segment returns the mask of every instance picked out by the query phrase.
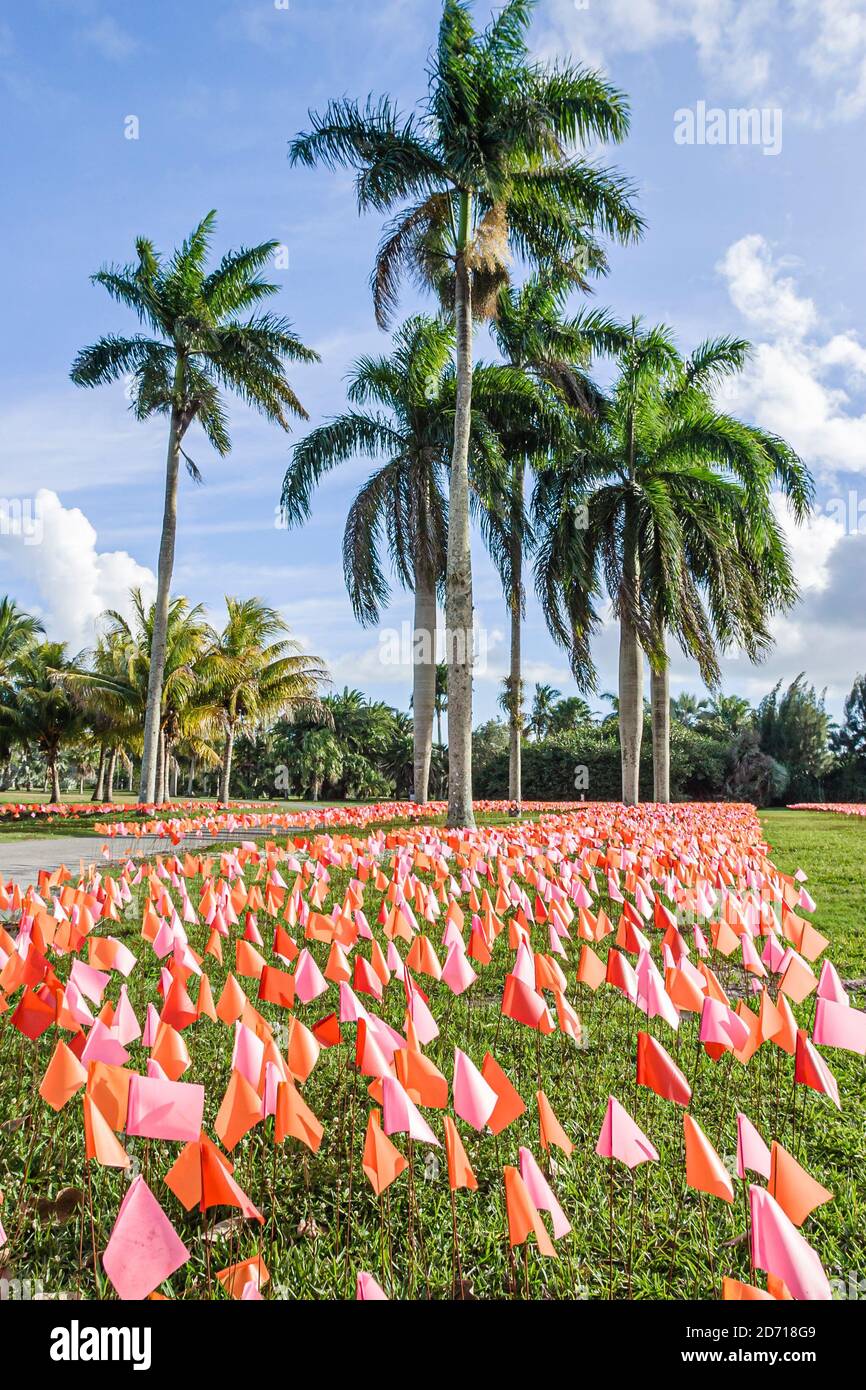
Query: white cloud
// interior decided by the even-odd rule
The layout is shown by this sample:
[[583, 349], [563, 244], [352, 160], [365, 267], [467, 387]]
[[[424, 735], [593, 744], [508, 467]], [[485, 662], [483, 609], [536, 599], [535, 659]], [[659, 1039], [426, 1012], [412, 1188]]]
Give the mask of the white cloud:
[[98, 551], [96, 531], [81, 509], [64, 507], [56, 492], [42, 487], [35, 495], [33, 511], [22, 526], [4, 526], [0, 541], [0, 556], [3, 562], [5, 587], [10, 590], [9, 573], [39, 596], [38, 607], [50, 638], [67, 642], [73, 652], [93, 643], [97, 619], [106, 607], [128, 611], [130, 587], [140, 586], [147, 601], [152, 601], [156, 590], [155, 576], [125, 551]]
[[592, 66], [607, 67], [618, 53], [647, 53], [674, 43], [692, 43], [710, 94], [723, 100], [746, 99], [765, 105], [784, 104], [786, 113], [816, 126], [830, 120], [851, 121], [866, 108], [866, 17], [862, 0], [603, 0], [550, 0], [537, 35], [540, 52], [547, 58], [569, 51]]
[[827, 333], [813, 301], [799, 293], [788, 263], [775, 257], [769, 243], [761, 236], [751, 233], [730, 246], [716, 267], [727, 283], [731, 299], [751, 329], [766, 336], [756, 347], [753, 360], [734, 388], [725, 391], [725, 404], [787, 439], [819, 477], [830, 481], [840, 472], [866, 473], [866, 403], [854, 399], [866, 386], [866, 350], [853, 332]]

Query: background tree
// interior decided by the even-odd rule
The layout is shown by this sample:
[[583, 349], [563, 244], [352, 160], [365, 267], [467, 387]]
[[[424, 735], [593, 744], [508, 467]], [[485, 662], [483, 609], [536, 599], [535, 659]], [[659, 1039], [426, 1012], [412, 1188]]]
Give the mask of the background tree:
[[147, 239], [138, 238], [134, 264], [100, 269], [92, 278], [116, 300], [133, 310], [150, 335], [105, 336], [76, 355], [70, 378], [79, 386], [92, 387], [130, 377], [132, 413], [141, 421], [157, 414], [169, 417], [169, 432], [156, 604], [144, 728], [140, 802], [151, 803], [156, 798], [160, 718], [177, 520], [180, 457], [197, 481], [201, 473], [183, 447], [188, 429], [196, 421], [213, 450], [223, 458], [231, 449], [222, 392], [231, 391], [271, 421], [288, 431], [290, 415], [307, 417], [285, 376], [283, 361], [318, 361], [318, 355], [299, 341], [288, 320], [255, 308], [279, 289], [259, 274], [273, 257], [276, 241], [227, 253], [210, 273], [206, 265], [217, 214], [211, 211], [167, 262]]
[[60, 679], [68, 665], [67, 649], [65, 643], [47, 641], [39, 643], [31, 643], [17, 656], [17, 675], [14, 701], [0, 710], [0, 718], [12, 737], [26, 745], [36, 746], [44, 757], [50, 780], [51, 803], [59, 803], [61, 794], [59, 768], [61, 753], [83, 734], [86, 722], [84, 710], [72, 691]]
[[[578, 685], [595, 681], [588, 644], [599, 622], [597, 602], [606, 591], [620, 624], [619, 721], [625, 803], [636, 803], [643, 727], [643, 655], [658, 678], [653, 689], [655, 795], [661, 801], [669, 796], [669, 692], [666, 634], [671, 630], [684, 650], [696, 659], [707, 684], [718, 680], [718, 648], [737, 643], [754, 661], [769, 647], [768, 616], [789, 606], [796, 594], [789, 556], [769, 498], [774, 478], [787, 487], [800, 515], [807, 508], [811, 480], [786, 444], [707, 406], [704, 392], [690, 386], [690, 371], [665, 328], [645, 329], [634, 319], [629, 347], [619, 355], [617, 375], [603, 411], [574, 425], [581, 443], [568, 460], [553, 463], [536, 491], [537, 526], [540, 536], [537, 582], [550, 632], [569, 650]], [[705, 380], [712, 378], [712, 359], [738, 355], [739, 348], [723, 342], [703, 345], [696, 354]], [[574, 509], [583, 509], [586, 525], [574, 526]]]
[[384, 234], [372, 279], [377, 318], [385, 327], [396, 305], [398, 281], [404, 272], [436, 291], [455, 315], [457, 392], [450, 478], [445, 626], [449, 633], [449, 826], [473, 824], [471, 772], [473, 603], [470, 534], [469, 448], [472, 405], [472, 321], [488, 317], [506, 280], [509, 256], [574, 270], [595, 229], [626, 239], [636, 236], [641, 227], [624, 180], [567, 151], [576, 142], [622, 140], [628, 125], [625, 98], [595, 74], [565, 64], [549, 69], [530, 61], [526, 40], [533, 0], [509, 0], [483, 33], [476, 32], [465, 0], [445, 0], [437, 44], [430, 59], [428, 97], [416, 116], [402, 117], [388, 97], [365, 105], [344, 99], [331, 103], [321, 115], [311, 113], [312, 130], [295, 138], [290, 149], [293, 162], [354, 168], [360, 210], [397, 212]]
[[535, 684], [533, 699], [530, 715], [527, 724], [528, 731], [537, 739], [544, 739], [550, 732], [555, 708], [561, 697], [561, 692], [547, 684]]
[[755, 726], [761, 750], [786, 768], [790, 778], [790, 795], [792, 800], [819, 799], [823, 796], [823, 780], [834, 764], [829, 745], [830, 721], [824, 705], [824, 693], [818, 695], [814, 687], [806, 682], [804, 673], [800, 673], [783, 692], [781, 680], [760, 702], [755, 712]]
[[[0, 600], [0, 712], [3, 707], [14, 703], [14, 685], [19, 660], [45, 632], [41, 621], [21, 608], [14, 599], [4, 595]], [[0, 718], [0, 788], [5, 789], [8, 784], [10, 764], [13, 746], [11, 727]]]
[[215, 723], [220, 727], [224, 742], [219, 800], [225, 805], [229, 803], [234, 743], [239, 731], [303, 710], [319, 709], [319, 685], [328, 679], [327, 668], [320, 658], [305, 654], [289, 636], [289, 628], [280, 614], [257, 598], [240, 599], [226, 595], [227, 621], [220, 632], [214, 634], [203, 656], [204, 715], [209, 707]]

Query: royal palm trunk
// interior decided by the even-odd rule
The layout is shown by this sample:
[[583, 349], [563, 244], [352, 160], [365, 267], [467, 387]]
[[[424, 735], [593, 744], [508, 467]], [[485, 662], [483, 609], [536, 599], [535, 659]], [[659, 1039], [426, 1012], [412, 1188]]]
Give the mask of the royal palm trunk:
[[667, 662], [659, 672], [651, 668], [651, 698], [654, 798], [655, 802], [665, 804], [670, 801], [670, 685], [669, 666]]
[[413, 644], [413, 757], [414, 795], [417, 803], [426, 804], [429, 798], [429, 786], [432, 752], [436, 675], [436, 591], [434, 578], [420, 564], [416, 569]]
[[[166, 656], [168, 618], [175, 549], [180, 451], [182, 433], [180, 413], [175, 405], [172, 410], [168, 445], [163, 519], [158, 566], [158, 578], [150, 659], [139, 799], [139, 803], [150, 803], [156, 800], [158, 749], [162, 691]], [[178, 394], [183, 384], [183, 365], [179, 360], [175, 375], [175, 389]]]
[[619, 725], [622, 777], [622, 800], [627, 805], [636, 805], [639, 800], [640, 757], [643, 728], [643, 653], [631, 614], [637, 606], [639, 581], [636, 556], [629, 553], [629, 533], [631, 528], [627, 524], [625, 541], [626, 549], [623, 580], [625, 605], [620, 622], [619, 680]]
[[522, 459], [513, 465], [512, 492], [512, 514], [510, 534], [511, 560], [509, 702], [509, 799], [519, 803], [522, 798], [521, 742], [522, 736], [522, 664], [521, 653], [522, 631], [522, 563], [523, 553], [520, 529], [523, 507], [524, 472]]
[[228, 804], [229, 799], [235, 732], [234, 724], [230, 722], [227, 726], [225, 747], [224, 751], [220, 794], [219, 798], [222, 804]]
[[448, 752], [449, 786], [448, 827], [473, 827], [472, 792], [472, 700], [473, 606], [470, 533], [468, 463], [472, 399], [472, 345], [471, 282], [464, 255], [469, 219], [469, 199], [463, 194], [455, 292], [456, 357], [457, 381], [453, 453], [450, 473], [446, 589], [446, 627], [448, 670], [449, 730]]
[[95, 786], [91, 800], [95, 803], [101, 802], [104, 798], [104, 788], [106, 757], [106, 749], [103, 744], [100, 748], [99, 762]]

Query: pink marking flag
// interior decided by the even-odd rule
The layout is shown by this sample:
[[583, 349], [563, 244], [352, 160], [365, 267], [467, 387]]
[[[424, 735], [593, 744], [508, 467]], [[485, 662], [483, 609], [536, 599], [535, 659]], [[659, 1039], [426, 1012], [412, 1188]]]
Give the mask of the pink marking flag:
[[356, 1301], [389, 1301], [387, 1296], [373, 1276], [366, 1272], [359, 1272], [356, 1281]]
[[453, 1088], [454, 1108], [456, 1115], [479, 1132], [485, 1127], [497, 1104], [498, 1096], [471, 1061], [460, 1049], [455, 1047], [455, 1058], [453, 1078]]
[[105, 1271], [121, 1300], [143, 1300], [190, 1258], [190, 1252], [180, 1239], [143, 1177], [139, 1175], [133, 1181], [120, 1207], [103, 1259]]
[[771, 1168], [771, 1157], [769, 1148], [753, 1124], [742, 1112], [737, 1112], [737, 1175], [740, 1180], [745, 1180], [747, 1169], [758, 1173], [769, 1180]]
[[713, 1043], [735, 1051], [743, 1048], [750, 1038], [749, 1028], [736, 1013], [720, 1000], [707, 996], [704, 1001], [700, 1027], [700, 1042], [705, 1043]]
[[155, 1079], [134, 1074], [130, 1080], [127, 1128], [128, 1135], [173, 1141], [194, 1141], [198, 1139], [202, 1126], [205, 1089], [203, 1085]]
[[569, 1233], [572, 1228], [530, 1150], [524, 1147], [519, 1147], [519, 1161], [520, 1173], [534, 1205], [540, 1210], [546, 1210], [551, 1214], [554, 1238], [559, 1239]]
[[849, 1005], [848, 995], [835, 968], [829, 960], [825, 960], [822, 966], [817, 989], [818, 999], [828, 999], [840, 1005]]
[[315, 960], [308, 949], [304, 948], [301, 952], [297, 962], [294, 976], [297, 995], [303, 1004], [307, 1004], [328, 990], [328, 983], [323, 976]]
[[809, 1245], [772, 1196], [762, 1188], [753, 1185], [749, 1188], [751, 1221], [751, 1248], [753, 1265], [783, 1280], [794, 1299], [812, 1301], [832, 1300], [832, 1293], [818, 1255]]
[[386, 1075], [382, 1078], [383, 1096], [383, 1127], [387, 1136], [405, 1131], [414, 1140], [440, 1146], [438, 1139], [427, 1124], [399, 1081], [392, 1076]]
[[818, 997], [812, 1039], [816, 1045], [845, 1049], [860, 1055], [866, 1055], [866, 1013], [852, 1008], [846, 998], [843, 1004], [830, 998]]
[[595, 1151], [601, 1158], [618, 1159], [631, 1169], [646, 1161], [658, 1161], [659, 1153], [616, 1099], [610, 1095], [607, 1110]]

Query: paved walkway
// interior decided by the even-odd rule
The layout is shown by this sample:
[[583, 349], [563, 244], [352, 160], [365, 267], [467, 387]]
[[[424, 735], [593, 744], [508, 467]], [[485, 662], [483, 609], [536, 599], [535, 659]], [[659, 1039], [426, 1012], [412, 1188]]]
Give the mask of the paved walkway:
[[[167, 837], [115, 837], [107, 839], [96, 836], [41, 837], [6, 839], [0, 834], [0, 877], [7, 883], [11, 878], [22, 887], [36, 883], [40, 869], [53, 870], [63, 863], [74, 873], [78, 873], [79, 863], [100, 863], [171, 853], [176, 849]], [[259, 838], [281, 840], [294, 832], [271, 827], [253, 830], [249, 829], [215, 836], [191, 835], [183, 839], [175, 852], [182, 853], [187, 850], [193, 854], [217, 844], [221, 845]], [[103, 846], [109, 851], [107, 860], [103, 852]], [[305, 805], [297, 809], [313, 809]]]

